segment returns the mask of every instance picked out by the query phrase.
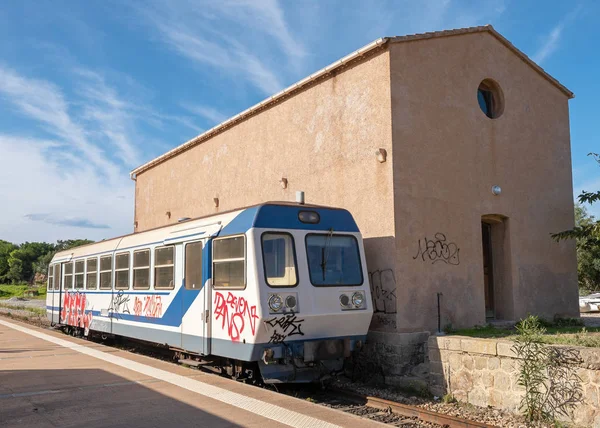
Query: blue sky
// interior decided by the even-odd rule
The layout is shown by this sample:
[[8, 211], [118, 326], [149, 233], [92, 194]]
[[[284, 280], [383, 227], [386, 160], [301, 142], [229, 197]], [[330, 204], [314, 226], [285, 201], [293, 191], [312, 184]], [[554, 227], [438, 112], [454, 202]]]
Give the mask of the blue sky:
[[[490, 24], [577, 95], [570, 103], [574, 191], [600, 189], [600, 169], [586, 153], [600, 150], [596, 118], [600, 88], [600, 53], [597, 24], [600, 20], [600, 1], [441, 0], [319, 1], [236, 0], [102, 1], [25, 0], [4, 3], [0, 11], [0, 198], [3, 207], [0, 225], [0, 238], [15, 242], [77, 238], [101, 239], [133, 231], [133, 187], [129, 171], [379, 37]], [[591, 211], [600, 216], [600, 206]]]

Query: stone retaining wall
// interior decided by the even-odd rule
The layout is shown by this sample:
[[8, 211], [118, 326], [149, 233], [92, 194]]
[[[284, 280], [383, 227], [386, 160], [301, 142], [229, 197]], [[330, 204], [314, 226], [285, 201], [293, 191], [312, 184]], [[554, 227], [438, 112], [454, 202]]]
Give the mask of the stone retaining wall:
[[[450, 392], [457, 400], [480, 406], [491, 406], [515, 412], [519, 411], [520, 402], [524, 394], [524, 388], [517, 384], [519, 360], [512, 350], [513, 342], [494, 339], [481, 339], [457, 336], [431, 336], [428, 341], [428, 350], [430, 369], [429, 384], [430, 392], [440, 397]], [[584, 401], [575, 409], [573, 421], [584, 426], [600, 427], [600, 406], [599, 397], [600, 375], [600, 349], [576, 347], [581, 357], [582, 362], [576, 370], [581, 379]]]
[[407, 386], [418, 388], [427, 388], [427, 375], [428, 371], [427, 356], [427, 343], [430, 332], [406, 333], [397, 333], [377, 331], [369, 331], [366, 344], [356, 361], [354, 373], [354, 378], [374, 383], [384, 383], [388, 385]]

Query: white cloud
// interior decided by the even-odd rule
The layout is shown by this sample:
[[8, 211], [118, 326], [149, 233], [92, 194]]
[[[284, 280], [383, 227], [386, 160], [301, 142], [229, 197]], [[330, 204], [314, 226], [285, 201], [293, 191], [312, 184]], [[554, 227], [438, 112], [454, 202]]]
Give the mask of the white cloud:
[[[55, 241], [59, 239], [84, 238], [98, 240], [133, 231], [133, 184], [125, 174], [110, 184], [88, 167], [89, 161], [80, 158], [59, 156], [55, 155], [57, 147], [66, 148], [54, 142], [0, 134], [0, 150], [3, 166], [0, 170], [0, 198], [2, 202], [2, 222], [0, 222], [0, 238], [13, 242], [36, 241]], [[97, 227], [105, 225], [109, 228]]]
[[574, 21], [581, 10], [581, 6], [579, 6], [564, 17], [559, 23], [555, 25], [545, 39], [541, 47], [534, 54], [532, 58], [536, 63], [541, 64], [558, 49], [565, 28]]
[[[175, 52], [203, 68], [209, 67], [218, 72], [224, 72], [231, 78], [244, 80], [265, 94], [270, 95], [284, 88], [280, 75], [282, 66], [281, 55], [297, 68], [298, 62], [306, 54], [303, 45], [293, 37], [278, 2], [271, 0], [258, 1], [228, 0], [221, 2], [213, 2], [203, 3], [201, 8], [195, 3], [180, 2], [175, 5], [171, 3], [153, 3], [154, 8], [146, 7], [138, 10], [153, 31], [159, 35], [155, 40], [168, 46]], [[232, 23], [237, 26], [237, 32], [227, 31], [223, 28]], [[275, 44], [278, 48], [279, 58], [273, 52]]]
[[118, 169], [114, 163], [108, 160], [103, 151], [89, 141], [84, 127], [73, 121], [68, 112], [69, 107], [58, 87], [46, 81], [24, 77], [20, 75], [12, 69], [0, 66], [0, 94], [22, 114], [44, 125], [45, 130], [57, 137], [62, 143], [70, 145], [70, 151], [77, 151], [99, 170], [112, 179], [118, 175]]

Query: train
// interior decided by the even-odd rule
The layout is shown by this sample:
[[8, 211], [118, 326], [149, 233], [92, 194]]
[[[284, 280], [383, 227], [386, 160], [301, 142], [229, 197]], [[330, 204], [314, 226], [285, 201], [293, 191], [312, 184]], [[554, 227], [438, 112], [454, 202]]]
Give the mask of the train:
[[51, 324], [77, 335], [107, 338], [122, 337], [172, 349], [179, 359], [219, 370], [239, 380], [269, 383], [302, 383], [323, 381], [343, 370], [344, 362], [364, 345], [373, 310], [362, 237], [358, 227], [350, 212], [344, 209], [299, 203], [270, 202], [195, 219], [184, 219], [174, 224], [77, 247], [56, 253], [49, 265], [46, 308]]

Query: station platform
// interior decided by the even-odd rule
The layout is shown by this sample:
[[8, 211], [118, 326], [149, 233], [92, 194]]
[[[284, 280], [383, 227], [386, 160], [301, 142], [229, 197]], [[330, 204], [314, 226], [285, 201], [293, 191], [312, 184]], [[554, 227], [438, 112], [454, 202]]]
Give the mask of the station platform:
[[122, 427], [255, 427], [333, 428], [338, 427], [381, 427], [385, 425], [306, 401], [159, 360], [64, 335], [60, 332], [37, 327], [0, 317], [0, 427]]

